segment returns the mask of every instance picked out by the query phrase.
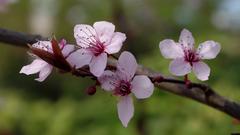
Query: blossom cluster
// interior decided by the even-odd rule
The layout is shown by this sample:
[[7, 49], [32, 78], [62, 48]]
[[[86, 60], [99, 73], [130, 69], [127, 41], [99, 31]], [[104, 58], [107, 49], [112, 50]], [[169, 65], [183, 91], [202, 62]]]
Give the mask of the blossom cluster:
[[[133, 54], [127, 51], [123, 51], [118, 59], [115, 69], [107, 68], [108, 57], [120, 51], [122, 47], [123, 43], [126, 39], [126, 34], [119, 32], [115, 32], [115, 27], [112, 23], [104, 21], [93, 23], [93, 26], [82, 24], [76, 25], [74, 28], [74, 35], [77, 45], [67, 44], [66, 40], [63, 39], [59, 42], [54, 38], [48, 41], [40, 41], [30, 46], [31, 54], [35, 59], [32, 63], [23, 67], [20, 72], [27, 75], [39, 73], [39, 77], [36, 80], [40, 82], [44, 81], [49, 75], [53, 69], [55, 67], [66, 72], [75, 72], [86, 67], [89, 69], [89, 73], [96, 78], [97, 84], [99, 84], [103, 90], [111, 93], [118, 98], [117, 108], [119, 117], [124, 127], [127, 127], [128, 123], [133, 116], [134, 110], [132, 95], [139, 99], [144, 99], [149, 97], [153, 94], [154, 84], [147, 75], [137, 75], [138, 64]], [[179, 76], [188, 75], [192, 69], [198, 79], [207, 81], [210, 74], [210, 69], [205, 63], [200, 60], [205, 59], [214, 59], [220, 50], [220, 46], [217, 42], [211, 41], [207, 41], [201, 44], [197, 50], [194, 49], [194, 40], [191, 33], [185, 29], [181, 33], [179, 42], [177, 43], [170, 39], [162, 40], [159, 45], [160, 51], [165, 58], [170, 59], [174, 59], [170, 65], [170, 72], [174, 75]], [[95, 86], [90, 88], [95, 89]]]

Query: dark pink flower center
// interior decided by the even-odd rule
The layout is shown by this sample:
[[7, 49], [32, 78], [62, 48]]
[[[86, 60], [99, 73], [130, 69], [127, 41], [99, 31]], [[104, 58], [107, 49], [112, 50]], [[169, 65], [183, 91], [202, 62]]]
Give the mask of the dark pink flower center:
[[194, 62], [198, 62], [200, 60], [198, 54], [193, 50], [186, 50], [184, 51], [185, 57], [184, 56], [185, 60], [185, 61], [189, 62], [191, 66], [192, 66]]
[[116, 87], [114, 95], [115, 94], [116, 95], [125, 96], [131, 93], [131, 84], [129, 82], [125, 81], [122, 80], [119, 85], [119, 86]]
[[99, 42], [96, 43], [96, 44], [89, 47], [90, 51], [96, 56], [97, 56], [104, 52], [105, 51], [105, 47], [103, 43]]

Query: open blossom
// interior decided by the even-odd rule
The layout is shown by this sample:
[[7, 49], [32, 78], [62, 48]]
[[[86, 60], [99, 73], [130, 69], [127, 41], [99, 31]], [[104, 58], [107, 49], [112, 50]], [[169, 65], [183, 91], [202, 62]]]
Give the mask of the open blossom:
[[194, 39], [192, 35], [188, 30], [184, 29], [183, 29], [180, 35], [179, 42], [177, 43], [170, 39], [168, 39], [161, 41], [159, 45], [160, 49], [161, 52], [164, 57], [168, 59], [174, 59], [170, 64], [170, 72], [175, 75], [178, 76], [182, 76], [190, 73], [192, 69], [194, 73], [198, 79], [203, 81], [208, 80], [208, 78], [210, 74], [210, 69], [208, 65], [201, 60], [205, 59], [214, 59], [220, 51], [221, 47], [219, 43], [209, 40], [211, 41], [206, 41], [200, 44], [197, 50], [194, 49]]
[[92, 74], [98, 77], [103, 73], [106, 67], [107, 61], [107, 55], [116, 53], [121, 49], [122, 45], [126, 38], [125, 34], [118, 32], [113, 32], [115, 31], [115, 27], [112, 23], [104, 21], [100, 21], [93, 24], [93, 27], [89, 25], [82, 24], [78, 25], [75, 26], [74, 31], [74, 36], [78, 45], [82, 48], [80, 49], [69, 56], [68, 61], [69, 61], [71, 65], [75, 65], [76, 68], [80, 68], [84, 66], [85, 65], [89, 65], [90, 71]]
[[137, 63], [134, 57], [131, 53], [124, 51], [120, 56], [117, 64], [117, 68], [116, 72], [113, 72], [108, 70], [104, 72], [102, 76], [98, 78], [102, 88], [107, 91], [111, 91], [114, 95], [119, 96], [119, 100], [117, 105], [118, 111], [118, 115], [124, 127], [127, 127], [128, 123], [133, 116], [134, 110], [133, 102], [132, 100], [131, 93], [133, 93], [138, 99], [142, 99], [150, 97], [152, 94], [154, 89], [154, 85], [153, 84], [147, 76], [143, 75], [138, 75], [134, 76], [137, 69]]
[[[40, 82], [44, 81], [48, 76], [51, 72], [53, 68], [54, 67], [50, 64], [46, 62], [37, 56], [33, 54], [32, 54], [36, 59], [30, 64], [23, 67], [22, 68], [20, 72], [26, 74], [26, 75], [35, 74], [39, 72], [39, 76], [36, 80]], [[32, 47], [40, 49], [52, 54], [53, 52], [52, 45], [51, 41], [38, 41], [38, 42], [32, 45]], [[65, 40], [63, 39], [59, 44], [59, 46], [61, 50], [64, 57], [68, 57], [69, 53], [73, 51], [74, 50], [74, 46], [72, 45], [67, 45]]]

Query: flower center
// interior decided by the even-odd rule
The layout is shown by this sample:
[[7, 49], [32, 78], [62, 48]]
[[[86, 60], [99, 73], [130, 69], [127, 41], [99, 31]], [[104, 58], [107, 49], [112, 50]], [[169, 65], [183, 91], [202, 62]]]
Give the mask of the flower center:
[[95, 31], [94, 31], [87, 27], [83, 28], [85, 29], [80, 29], [80, 30], [82, 34], [83, 35], [76, 35], [78, 36], [80, 40], [79, 42], [85, 47], [82, 48], [86, 48], [88, 49], [96, 56], [97, 56], [104, 52], [105, 48], [104, 43], [105, 45], [105, 42], [101, 42]]
[[185, 61], [189, 62], [192, 67], [193, 63], [194, 62], [198, 62], [199, 61], [199, 57], [197, 53], [193, 50], [186, 50], [185, 52], [184, 50], [185, 56]]
[[125, 96], [131, 93], [131, 84], [130, 83], [125, 81], [121, 81], [118, 87], [116, 87], [115, 92], [116, 95]]
[[96, 44], [89, 47], [90, 51], [96, 56], [97, 56], [104, 52], [105, 48], [106, 47], [102, 44], [104, 43], [98, 42]]

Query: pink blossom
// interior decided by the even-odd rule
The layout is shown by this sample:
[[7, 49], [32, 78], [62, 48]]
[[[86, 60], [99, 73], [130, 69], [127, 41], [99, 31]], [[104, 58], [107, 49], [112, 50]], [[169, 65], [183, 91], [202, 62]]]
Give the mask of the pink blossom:
[[183, 29], [180, 35], [179, 42], [177, 43], [170, 39], [166, 39], [160, 42], [159, 47], [160, 47], [160, 51], [165, 58], [169, 59], [173, 59], [173, 60], [170, 64], [170, 72], [175, 75], [178, 76], [182, 76], [190, 73], [192, 69], [194, 73], [198, 79], [203, 81], [208, 80], [209, 74], [210, 76], [210, 69], [208, 65], [201, 60], [205, 59], [214, 59], [220, 51], [221, 47], [218, 42], [212, 41], [206, 41], [200, 44], [197, 50], [194, 49], [194, 39], [192, 35], [188, 30], [184, 29]]
[[85, 65], [89, 65], [90, 69], [90, 72], [94, 75], [98, 77], [103, 73], [106, 67], [107, 61], [107, 55], [117, 53], [121, 48], [123, 43], [126, 39], [126, 38], [125, 34], [118, 32], [113, 32], [115, 31], [115, 27], [112, 23], [104, 21], [100, 21], [93, 24], [93, 27], [89, 25], [82, 24], [78, 25], [75, 26], [74, 31], [74, 36], [78, 45], [82, 48], [70, 55], [68, 59], [71, 65], [75, 65], [76, 68], [80, 68], [84, 66]]
[[131, 93], [133, 93], [138, 99], [142, 99], [150, 97], [152, 95], [154, 88], [154, 86], [148, 77], [144, 75], [138, 75], [134, 76], [136, 72], [137, 68], [137, 63], [133, 55], [129, 52], [124, 51], [120, 56], [117, 64], [117, 68], [116, 72], [114, 72], [107, 70], [98, 79], [101, 84], [101, 86], [104, 90], [113, 92], [113, 94], [119, 97], [119, 100], [117, 105], [118, 111], [118, 115], [124, 127], [127, 127], [128, 123], [133, 116], [134, 110], [133, 102], [132, 100]]
[[[46, 62], [40, 58], [33, 54], [30, 54], [36, 59], [30, 64], [25, 66], [24, 65], [20, 71], [20, 73], [25, 73], [23, 74], [29, 75], [34, 74], [39, 72], [39, 76], [36, 80], [40, 82], [44, 81], [49, 75], [51, 72], [53, 68], [54, 67], [50, 64]], [[38, 42], [32, 45], [32, 47], [33, 47], [46, 51], [50, 53], [53, 53], [51, 41], [38, 41]], [[68, 57], [69, 53], [73, 51], [74, 50], [74, 46], [72, 45], [67, 45], [65, 40], [62, 40], [59, 44], [60, 47], [62, 51], [62, 53], [64, 57]]]

